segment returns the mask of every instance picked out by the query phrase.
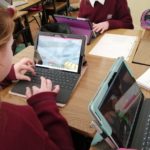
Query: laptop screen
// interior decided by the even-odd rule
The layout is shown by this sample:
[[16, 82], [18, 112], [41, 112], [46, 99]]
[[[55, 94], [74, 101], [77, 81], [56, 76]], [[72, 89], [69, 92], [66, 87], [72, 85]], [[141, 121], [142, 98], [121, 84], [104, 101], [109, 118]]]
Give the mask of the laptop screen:
[[83, 42], [82, 41], [84, 40], [77, 38], [73, 38], [61, 36], [57, 35], [58, 36], [54, 36], [54, 32], [52, 36], [48, 35], [39, 35], [38, 37], [38, 41], [36, 49], [36, 54], [38, 54], [35, 59], [38, 66], [46, 67], [56, 69], [67, 71], [76, 72], [78, 72], [79, 68], [79, 67], [81, 64], [80, 59], [81, 61], [81, 51]]
[[133, 130], [133, 126], [135, 122], [135, 119], [141, 98], [140, 90], [137, 84], [124, 63], [123, 62], [121, 66], [119, 69], [115, 74], [114, 78], [109, 83], [109, 88], [106, 93], [103, 100], [103, 104], [99, 107], [99, 109], [110, 125], [112, 129], [112, 136], [113, 138], [120, 147], [127, 147], [129, 141], [131, 136], [131, 131]]

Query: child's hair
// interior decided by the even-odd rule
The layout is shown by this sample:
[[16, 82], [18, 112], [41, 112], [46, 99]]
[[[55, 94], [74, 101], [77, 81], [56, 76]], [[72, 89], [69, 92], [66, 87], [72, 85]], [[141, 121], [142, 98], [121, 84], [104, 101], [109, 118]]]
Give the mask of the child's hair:
[[0, 48], [4, 46], [5, 46], [5, 45], [9, 40], [13, 33], [14, 29], [14, 23], [13, 19], [14, 15], [13, 10], [9, 8], [5, 9], [4, 8], [0, 8]]

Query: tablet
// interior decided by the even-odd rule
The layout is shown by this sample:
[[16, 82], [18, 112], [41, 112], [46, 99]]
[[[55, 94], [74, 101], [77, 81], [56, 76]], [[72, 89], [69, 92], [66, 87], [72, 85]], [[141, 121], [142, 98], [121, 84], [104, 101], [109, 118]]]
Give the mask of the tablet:
[[118, 58], [110, 70], [106, 78], [101, 85], [92, 101], [91, 102], [89, 106], [89, 110], [92, 115], [92, 116], [104, 133], [108, 134], [107, 135], [117, 147], [128, 147], [130, 142], [132, 138], [132, 134], [134, 133], [134, 127], [136, 118], [140, 105], [142, 99], [142, 95], [140, 89], [130, 71], [123, 58]]
[[89, 19], [85, 18], [77, 18], [69, 16], [60, 15], [56, 15], [55, 13], [54, 17], [55, 21], [59, 23], [65, 23], [69, 25], [70, 27], [71, 33], [73, 34], [82, 35], [86, 37], [86, 43], [89, 44], [90, 44], [90, 42], [93, 36], [95, 36], [95, 35], [92, 30], [92, 24]]

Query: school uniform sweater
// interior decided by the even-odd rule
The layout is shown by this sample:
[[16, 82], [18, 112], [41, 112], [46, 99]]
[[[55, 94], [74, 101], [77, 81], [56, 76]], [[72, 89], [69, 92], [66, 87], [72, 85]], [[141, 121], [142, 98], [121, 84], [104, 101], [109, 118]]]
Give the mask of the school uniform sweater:
[[[1, 102], [0, 107], [0, 149], [3, 150], [74, 150], [73, 145], [70, 133], [67, 122], [66, 121], [61, 115], [56, 105], [56, 95], [55, 93], [47, 92], [42, 92], [44, 93], [37, 94], [33, 96], [27, 100], [28, 105], [21, 106], [10, 104], [5, 102]], [[13, 68], [5, 81], [6, 84], [6, 80], [15, 78], [14, 69], [13, 71]]]
[[105, 2], [103, 6], [100, 2], [95, 2], [94, 6], [93, 8], [88, 0], [81, 0], [79, 12], [78, 17], [88, 18], [91, 22], [98, 23], [105, 21], [109, 21], [109, 29], [124, 28], [134, 29], [133, 28], [132, 20], [131, 16], [130, 11], [127, 4], [127, 0], [105, 0]]

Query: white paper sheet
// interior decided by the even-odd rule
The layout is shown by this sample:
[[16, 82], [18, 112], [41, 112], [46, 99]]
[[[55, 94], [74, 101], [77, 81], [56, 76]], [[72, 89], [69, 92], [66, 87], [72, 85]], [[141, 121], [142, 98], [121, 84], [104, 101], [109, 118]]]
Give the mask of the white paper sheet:
[[89, 54], [100, 56], [112, 58], [115, 58], [123, 56], [127, 61], [129, 57], [130, 56], [135, 45], [135, 43], [138, 39], [137, 36], [120, 35], [118, 34], [109, 34], [107, 33], [103, 35], [103, 36], [94, 47], [90, 52]]
[[136, 80], [139, 85], [144, 88], [148, 90], [150, 90], [150, 68], [148, 69]]

